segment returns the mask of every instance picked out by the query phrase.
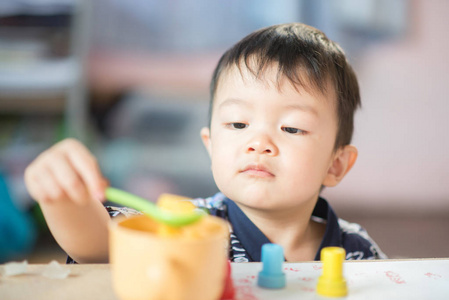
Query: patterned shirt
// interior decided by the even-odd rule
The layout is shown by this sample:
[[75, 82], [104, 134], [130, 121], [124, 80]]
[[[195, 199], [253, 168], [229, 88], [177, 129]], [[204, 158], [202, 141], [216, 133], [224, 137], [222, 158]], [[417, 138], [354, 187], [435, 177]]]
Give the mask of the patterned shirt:
[[[261, 248], [263, 244], [271, 242], [244, 213], [234, 202], [219, 192], [213, 196], [205, 199], [199, 198], [190, 201], [199, 208], [206, 210], [210, 214], [224, 219], [230, 223], [230, 236], [229, 259], [233, 262], [261, 262]], [[374, 259], [386, 259], [387, 257], [361, 226], [338, 218], [333, 210], [326, 200], [320, 197], [317, 202], [311, 217], [314, 221], [327, 224], [324, 236], [319, 248], [315, 256], [315, 260], [320, 260], [320, 253], [322, 248], [332, 246], [343, 247], [346, 251], [346, 259], [351, 260]], [[137, 211], [124, 207], [115, 207], [107, 206], [106, 208], [110, 216], [114, 217], [121, 215], [129, 216], [139, 214]], [[67, 263], [77, 263], [68, 256]]]
[[[230, 233], [230, 248], [229, 257], [232, 262], [257, 262], [261, 261], [261, 248], [263, 244], [270, 243], [269, 239], [262, 233], [233, 201], [227, 198], [222, 193], [219, 193], [206, 199], [196, 199], [192, 200], [197, 207], [206, 208], [210, 214], [220, 217], [226, 220], [231, 224]], [[312, 215], [313, 220], [319, 222], [327, 224], [324, 236], [319, 248], [315, 256], [315, 260], [320, 260], [320, 253], [322, 248], [332, 246], [343, 247], [346, 251], [346, 260], [375, 259], [383, 259], [388, 258], [360, 225], [337, 218], [335, 213], [326, 200], [320, 197], [318, 200]]]

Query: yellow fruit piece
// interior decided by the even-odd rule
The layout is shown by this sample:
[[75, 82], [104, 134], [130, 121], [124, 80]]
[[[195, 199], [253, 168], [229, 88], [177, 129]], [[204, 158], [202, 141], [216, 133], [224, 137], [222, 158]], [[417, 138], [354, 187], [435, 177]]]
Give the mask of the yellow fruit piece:
[[161, 208], [172, 212], [179, 213], [189, 213], [193, 212], [195, 208], [196, 208], [194, 204], [189, 201], [187, 201], [191, 199], [186, 197], [172, 194], [161, 194], [158, 199], [157, 201], [157, 205]]
[[[178, 195], [170, 194], [165, 193], [160, 195], [157, 201], [157, 204], [161, 209], [176, 213], [182, 214], [187, 213], [192, 213], [196, 207], [193, 203], [189, 202], [190, 198]], [[181, 227], [174, 227], [160, 223], [158, 227], [158, 235], [162, 237], [172, 237], [179, 236], [184, 229]]]

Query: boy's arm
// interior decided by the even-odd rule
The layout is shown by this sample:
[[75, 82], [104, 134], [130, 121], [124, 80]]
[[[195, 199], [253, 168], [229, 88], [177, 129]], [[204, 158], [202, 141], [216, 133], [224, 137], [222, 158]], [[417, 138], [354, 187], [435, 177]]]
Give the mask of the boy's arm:
[[83, 206], [70, 202], [63, 202], [51, 204], [47, 204], [41, 203], [40, 205], [49, 228], [53, 236], [62, 249], [72, 258], [79, 263], [108, 263], [108, 230], [107, 225], [110, 218], [108, 213], [100, 201], [89, 201], [89, 203]]
[[39, 202], [50, 230], [58, 243], [72, 258], [79, 262], [108, 262], [108, 237], [107, 224], [109, 220], [109, 215], [100, 200], [103, 200], [107, 182], [102, 175], [95, 158], [84, 145], [74, 139], [68, 139], [57, 144], [41, 154], [29, 165], [25, 172], [25, 182], [30, 195]]

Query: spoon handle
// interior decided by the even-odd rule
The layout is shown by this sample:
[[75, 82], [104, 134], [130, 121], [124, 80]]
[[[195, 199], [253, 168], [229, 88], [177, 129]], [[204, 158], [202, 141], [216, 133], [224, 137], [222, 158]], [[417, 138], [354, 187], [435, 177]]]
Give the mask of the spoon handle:
[[112, 187], [108, 187], [105, 192], [106, 198], [111, 201], [118, 204], [128, 207], [133, 208], [151, 217], [157, 221], [161, 222], [167, 225], [178, 227], [186, 225], [191, 224], [197, 221], [205, 215], [204, 213], [196, 212], [185, 214], [176, 213], [159, 208], [156, 204], [145, 199], [132, 194]]
[[157, 211], [158, 209], [154, 203], [135, 195], [112, 187], [107, 187], [105, 194], [107, 199], [115, 203], [125, 206], [130, 207], [135, 209], [146, 213], [150, 215], [154, 215], [158, 213]]

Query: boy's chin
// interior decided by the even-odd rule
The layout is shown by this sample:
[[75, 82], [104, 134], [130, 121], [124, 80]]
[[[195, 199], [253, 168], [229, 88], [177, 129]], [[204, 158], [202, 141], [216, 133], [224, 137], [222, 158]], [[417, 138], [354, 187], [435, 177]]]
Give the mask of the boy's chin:
[[253, 210], [264, 211], [269, 211], [273, 212], [278, 211], [296, 210], [298, 209], [310, 207], [315, 205], [318, 198], [318, 194], [309, 196], [301, 195], [297, 195], [297, 197], [293, 199], [288, 199], [288, 197], [281, 194], [277, 192], [273, 195], [268, 191], [258, 190], [260, 191], [248, 191], [245, 193], [239, 193], [234, 195], [234, 197], [228, 197], [232, 200], [240, 206], [238, 207], [245, 207]]
[[231, 198], [234, 202], [236, 202], [239, 206], [243, 206], [251, 209], [258, 210], [272, 210], [278, 208], [278, 205], [277, 200], [270, 197], [265, 193], [261, 193], [260, 195], [256, 194], [253, 194], [248, 196], [236, 197], [236, 199], [235, 200]]

